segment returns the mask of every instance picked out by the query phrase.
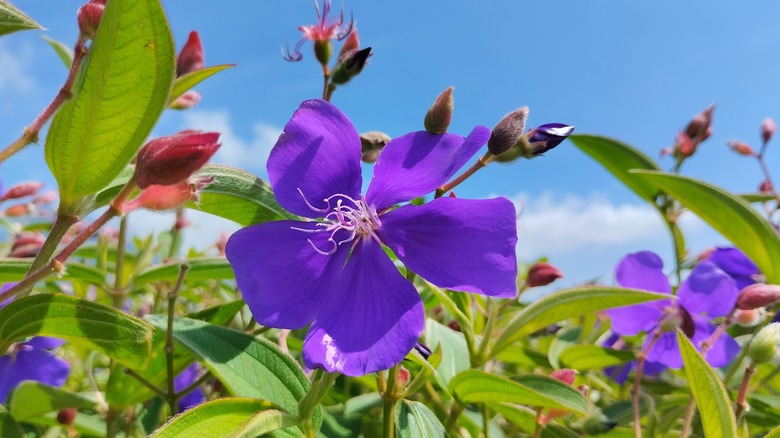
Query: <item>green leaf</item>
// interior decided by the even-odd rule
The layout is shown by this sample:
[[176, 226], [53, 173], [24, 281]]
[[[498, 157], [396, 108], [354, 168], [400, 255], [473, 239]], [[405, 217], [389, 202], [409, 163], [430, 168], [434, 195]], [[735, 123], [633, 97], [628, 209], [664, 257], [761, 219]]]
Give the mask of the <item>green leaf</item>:
[[465, 339], [462, 333], [453, 330], [431, 319], [427, 319], [425, 326], [425, 337], [427, 345], [431, 348], [435, 350], [437, 345], [441, 345], [442, 357], [441, 363], [436, 368], [437, 373], [441, 378], [441, 382], [446, 386], [454, 376], [465, 370], [470, 368], [470, 359], [468, 350]]
[[632, 169], [661, 170], [654, 161], [638, 150], [626, 144], [610, 138], [592, 135], [574, 134], [568, 138], [581, 150], [592, 157], [638, 195], [655, 206], [655, 199], [659, 192], [658, 188], [629, 172]]
[[780, 426], [777, 426], [777, 427], [771, 430], [764, 438], [780, 438]]
[[74, 86], [74, 97], [63, 105], [53, 119], [46, 142], [45, 153], [47, 162], [60, 187], [61, 206], [66, 211], [84, 197], [94, 194], [113, 180], [130, 161], [150, 132], [165, 107], [174, 77], [174, 48], [172, 36], [160, 0], [112, 0], [107, 5], [102, 20], [79, 78]]
[[559, 359], [563, 366], [581, 371], [589, 369], [596, 369], [619, 365], [629, 362], [635, 359], [635, 354], [627, 350], [617, 350], [594, 345], [576, 345], [568, 348], [560, 354]]
[[[73, 262], [69, 262], [66, 267], [66, 272], [62, 279], [68, 281], [81, 280], [91, 284], [102, 285], [105, 281], [105, 273], [95, 267]], [[31, 259], [4, 258], [0, 258], [0, 282], [11, 282], [23, 280], [32, 263]]]
[[21, 427], [15, 419], [4, 409], [0, 405], [0, 436], [7, 438], [24, 438], [25, 435]]
[[211, 76], [221, 71], [236, 66], [233, 64], [226, 64], [224, 65], [220, 65], [208, 67], [188, 73], [182, 76], [178, 77], [174, 80], [170, 95], [168, 99], [167, 106], [168, 106], [179, 97], [199, 83]]
[[0, 36], [22, 30], [39, 29], [43, 29], [43, 27], [29, 17], [11, 4], [4, 0], [0, 0]]
[[274, 408], [273, 404], [266, 401], [246, 398], [223, 398], [199, 405], [174, 418], [154, 433], [151, 438], [162, 438], [187, 437], [196, 438], [227, 437], [256, 437], [283, 428], [296, 425], [295, 418]]
[[434, 413], [425, 405], [417, 401], [400, 400], [396, 405], [395, 411], [396, 429], [396, 436], [399, 438], [415, 438], [446, 437], [447, 435], [443, 426]]
[[467, 403], [494, 402], [506, 402], [541, 407], [549, 407], [567, 410], [585, 414], [588, 409], [588, 402], [577, 390], [566, 384], [550, 377], [535, 375], [523, 375], [511, 379], [477, 370], [467, 370], [455, 377], [450, 383], [450, 390], [460, 402]]
[[[234, 278], [234, 274], [230, 265], [224, 257], [205, 257], [186, 260], [189, 267], [186, 278], [188, 282], [198, 280], [226, 280]], [[180, 272], [181, 262], [176, 262], [152, 267], [142, 272], [134, 279], [134, 283], [138, 285], [150, 282], [164, 281], [175, 282]]]
[[73, 57], [73, 52], [68, 46], [63, 43], [56, 40], [50, 38], [44, 35], [42, 37], [52, 48], [65, 65], [65, 67], [69, 69], [72, 63]]
[[231, 220], [243, 226], [276, 220], [297, 218], [283, 209], [277, 202], [268, 183], [249, 173], [239, 169], [228, 166], [210, 164], [196, 172], [195, 176], [213, 176], [215, 181], [203, 190], [199, 203], [189, 203], [188, 207]]
[[661, 299], [669, 299], [669, 294], [660, 294], [634, 289], [600, 286], [590, 286], [563, 290], [553, 293], [535, 301], [523, 309], [510, 321], [496, 341], [495, 345], [491, 351], [493, 355], [533, 332], [554, 323], [570, 318], [606, 309], [630, 305]]
[[509, 421], [513, 423], [525, 431], [530, 433], [534, 431], [536, 423], [536, 412], [528, 407], [520, 406], [508, 403], [489, 403], [490, 408], [495, 411]]
[[770, 223], [745, 201], [715, 186], [692, 178], [666, 173], [641, 171], [636, 173], [638, 177], [658, 187], [673, 197], [683, 205], [701, 218], [746, 254], [759, 268], [767, 278], [768, 283], [780, 283], [780, 266], [777, 262], [780, 258], [780, 236]]
[[761, 203], [776, 200], [776, 198], [773, 194], [769, 193], [745, 193], [741, 194], [737, 194], [736, 196], [745, 201], [749, 203]]
[[[295, 361], [270, 341], [230, 329], [213, 325], [200, 321], [179, 317], [174, 320], [174, 337], [176, 341], [198, 356], [206, 366], [225, 386], [234, 395], [268, 400], [295, 416], [298, 411], [298, 403], [308, 390], [310, 385], [309, 380]], [[150, 315], [146, 318], [151, 324], [161, 330], [166, 330], [167, 318], [162, 315]]]
[[123, 169], [117, 176], [97, 193], [94, 200], [90, 211], [94, 211], [101, 207], [106, 206], [111, 202], [131, 178], [134, 175], [135, 167], [132, 163]]
[[152, 328], [144, 321], [115, 309], [86, 300], [60, 294], [41, 294], [18, 299], [0, 309], [0, 351], [5, 351], [11, 343], [33, 336], [53, 336], [98, 351], [131, 368], [142, 368], [147, 364], [152, 342]]
[[51, 412], [55, 412], [65, 408], [92, 409], [96, 409], [97, 405], [95, 401], [59, 388], [33, 381], [24, 381], [16, 387], [12, 393], [8, 408], [17, 421], [24, 421]]
[[737, 437], [737, 424], [734, 412], [727, 392], [715, 370], [710, 366], [687, 337], [678, 328], [677, 337], [690, 387], [697, 404], [705, 436], [710, 437]]
[[245, 303], [243, 300], [237, 300], [229, 302], [205, 309], [201, 311], [188, 315], [189, 318], [210, 322], [211, 324], [224, 325], [231, 321], [238, 312], [244, 307]]

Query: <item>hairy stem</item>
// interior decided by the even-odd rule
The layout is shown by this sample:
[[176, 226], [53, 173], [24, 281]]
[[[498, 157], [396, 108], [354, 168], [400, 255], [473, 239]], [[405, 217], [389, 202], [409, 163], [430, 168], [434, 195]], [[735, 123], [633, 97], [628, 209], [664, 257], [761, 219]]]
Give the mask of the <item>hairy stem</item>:
[[751, 362], [746, 366], [743, 378], [741, 383], [736, 401], [736, 406], [735, 415], [738, 421], [742, 415], [750, 407], [746, 401], [746, 397], [747, 395], [751, 377], [756, 372], [756, 366]]
[[436, 190], [435, 198], [439, 198], [447, 192], [452, 190], [475, 173], [482, 168], [485, 167], [493, 160], [495, 156], [489, 152], [488, 152], [469, 168], [453, 180], [443, 185]]

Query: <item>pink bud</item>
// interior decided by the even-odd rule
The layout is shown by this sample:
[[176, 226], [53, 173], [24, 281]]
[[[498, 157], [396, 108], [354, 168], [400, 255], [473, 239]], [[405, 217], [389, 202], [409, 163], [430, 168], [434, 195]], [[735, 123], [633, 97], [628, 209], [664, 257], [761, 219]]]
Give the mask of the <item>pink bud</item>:
[[576, 372], [571, 369], [561, 369], [553, 371], [549, 376], [564, 383], [570, 386], [573, 384], [575, 377]]
[[205, 64], [205, 59], [202, 44], [198, 32], [192, 31], [189, 35], [189, 37], [182, 49], [177, 59], [177, 77], [184, 75], [193, 71], [199, 70], [203, 68]]
[[554, 266], [546, 262], [538, 262], [529, 268], [526, 278], [526, 285], [529, 287], [533, 287], [544, 286], [550, 284], [556, 280], [563, 277], [562, 272]]
[[157, 138], [146, 144], [140, 151], [136, 160], [135, 181], [139, 188], [144, 189], [151, 185], [173, 185], [184, 181], [204, 165], [220, 146], [217, 142], [220, 134], [211, 132], [205, 133], [198, 131], [183, 131], [173, 136]]
[[404, 388], [408, 382], [410, 378], [410, 372], [405, 368], [401, 366], [398, 371], [396, 375], [396, 386], [399, 388]]
[[750, 146], [743, 142], [735, 141], [729, 141], [728, 145], [730, 149], [739, 154], [745, 156], [755, 156], [754, 152]]
[[198, 177], [188, 181], [183, 181], [176, 184], [168, 185], [151, 185], [144, 189], [138, 197], [129, 202], [125, 203], [122, 207], [123, 212], [129, 212], [139, 207], [151, 210], [160, 211], [164, 211], [174, 209], [191, 200], [197, 202], [199, 198], [200, 191], [213, 182], [214, 177]]
[[33, 199], [33, 203], [36, 205], [41, 205], [48, 204], [53, 202], [57, 199], [58, 195], [56, 191], [48, 191], [38, 196]]
[[44, 183], [36, 181], [30, 181], [26, 182], [20, 183], [9, 188], [7, 192], [0, 199], [0, 201], [3, 201], [11, 199], [17, 199], [29, 196], [35, 195], [44, 185]]
[[762, 181], [762, 182], [759, 187], [759, 191], [765, 193], [772, 193], [773, 189], [772, 184], [767, 180]]
[[733, 320], [739, 325], [745, 327], [752, 327], [757, 325], [763, 318], [762, 309], [746, 309], [748, 310], [737, 309], [734, 313]]
[[360, 49], [360, 45], [359, 38], [357, 30], [354, 26], [349, 35], [344, 42], [341, 48], [338, 58], [339, 60], [343, 60], [347, 55]]
[[747, 286], [741, 290], [737, 298], [736, 307], [743, 310], [760, 308], [771, 305], [779, 301], [780, 301], [780, 286], [776, 285], [758, 283]]
[[87, 38], [90, 39], [94, 38], [103, 15], [106, 1], [104, 0], [92, 0], [80, 8], [77, 13], [77, 20], [80, 32]]
[[689, 157], [693, 155], [696, 151], [697, 143], [694, 143], [690, 137], [684, 132], [680, 132], [676, 139], [676, 148], [683, 157]]
[[33, 245], [42, 246], [45, 240], [44, 236], [39, 233], [23, 232], [15, 239], [12, 245], [12, 250], [16, 249], [23, 246]]
[[72, 425], [79, 411], [75, 408], [66, 408], [59, 411], [56, 418], [58, 423], [65, 425]]
[[712, 132], [711, 130], [712, 118], [715, 107], [716, 105], [712, 104], [700, 113], [695, 116], [689, 123], [685, 132], [687, 136], [697, 143], [699, 143], [705, 140], [710, 136]]
[[764, 119], [761, 125], [761, 133], [763, 142], [766, 143], [770, 141], [774, 134], [777, 128], [777, 126], [773, 119], [768, 117]]
[[31, 213], [31, 210], [29, 204], [18, 204], [10, 207], [5, 210], [4, 214], [8, 217], [19, 217], [27, 215]]
[[197, 105], [201, 99], [201, 94], [195, 91], [190, 90], [186, 92], [173, 101], [169, 106], [170, 109], [179, 110], [189, 109]]

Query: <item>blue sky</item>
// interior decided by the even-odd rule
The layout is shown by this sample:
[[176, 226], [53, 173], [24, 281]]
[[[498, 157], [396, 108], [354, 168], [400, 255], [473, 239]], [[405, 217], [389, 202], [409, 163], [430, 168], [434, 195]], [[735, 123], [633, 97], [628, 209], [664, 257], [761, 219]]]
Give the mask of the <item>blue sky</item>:
[[[780, 118], [780, 29], [777, 25], [780, 5], [773, 2], [713, 2], [501, 1], [489, 2], [400, 0], [392, 2], [345, 1], [346, 12], [353, 11], [363, 46], [372, 46], [374, 54], [362, 75], [335, 93], [333, 101], [351, 118], [359, 131], [382, 130], [393, 136], [422, 128], [422, 118], [436, 95], [448, 86], [455, 86], [456, 111], [450, 131], [465, 134], [477, 123], [492, 127], [505, 113], [525, 104], [531, 108], [530, 125], [559, 121], [576, 125], [576, 132], [613, 136], [631, 144], [655, 158], [694, 114], [715, 101], [714, 133], [682, 172], [740, 192], [754, 191], [761, 178], [754, 161], [736, 156], [724, 146], [728, 139], [741, 139], [757, 147], [759, 126], [764, 117]], [[239, 65], [196, 87], [204, 96], [196, 110], [165, 113], [154, 133], [163, 136], [187, 127], [222, 131], [224, 145], [215, 161], [235, 164], [262, 176], [265, 158], [277, 135], [302, 100], [319, 96], [322, 81], [310, 45], [304, 46], [302, 63], [283, 62], [279, 48], [300, 38], [296, 26], [316, 21], [311, 1], [277, 2], [174, 0], [164, 2], [179, 48], [191, 29], [200, 31], [208, 64], [235, 63]], [[571, 285], [600, 276], [610, 283], [612, 267], [624, 253], [652, 248], [669, 261], [672, 248], [661, 224], [651, 210], [593, 161], [567, 142], [540, 159], [484, 169], [457, 191], [460, 197], [508, 196], [524, 208], [519, 223], [519, 254], [524, 262], [545, 255], [567, 275], [560, 285]], [[66, 72], [41, 35], [72, 44], [76, 37], [75, 13], [80, 1], [14, 0], [14, 4], [44, 25], [48, 32], [27, 31], [0, 38], [0, 143], [9, 144], [54, 95]], [[0, 168], [3, 184], [34, 178], [54, 187], [39, 146], [33, 146]], [[725, 241], [692, 216], [683, 223], [693, 253]], [[197, 215], [191, 243], [206, 245], [204, 238], [230, 226]], [[147, 214], [131, 221], [141, 233], [154, 222], [167, 229], [171, 217]], [[769, 167], [780, 168], [780, 151], [769, 150]]]

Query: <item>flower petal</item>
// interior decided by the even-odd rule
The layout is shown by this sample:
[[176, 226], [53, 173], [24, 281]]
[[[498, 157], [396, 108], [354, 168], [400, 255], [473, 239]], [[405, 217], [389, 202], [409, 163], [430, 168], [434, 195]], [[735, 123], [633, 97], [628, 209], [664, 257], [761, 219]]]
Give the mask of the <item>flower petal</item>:
[[740, 290], [745, 287], [756, 282], [755, 277], [760, 274], [758, 267], [743, 253], [737, 248], [730, 247], [726, 248], [717, 248], [711, 253], [707, 259], [736, 280], [737, 286]]
[[235, 273], [238, 287], [256, 320], [263, 325], [280, 328], [298, 329], [306, 325], [316, 317], [345, 261], [349, 247], [343, 244], [333, 255], [323, 255], [315, 251], [313, 245], [325, 252], [335, 244], [328, 241], [329, 233], [302, 231], [298, 229], [313, 230], [317, 228], [316, 222], [275, 221], [243, 228], [232, 235], [226, 246], [226, 255]]
[[[672, 332], [666, 332], [661, 334], [656, 342], [648, 352], [646, 359], [649, 362], [655, 362], [674, 369], [678, 369], [683, 367], [683, 360], [680, 351], [676, 333]], [[652, 341], [652, 336], [647, 336], [643, 346], [643, 350], [647, 348], [648, 343]]]
[[[616, 267], [616, 275], [617, 283], [622, 286], [657, 292], [669, 293], [671, 289], [668, 279], [663, 272], [663, 262], [655, 253], [644, 251], [626, 255]], [[612, 322], [612, 330], [622, 335], [635, 335], [643, 331], [648, 332], [655, 328], [663, 314], [663, 309], [672, 305], [670, 299], [651, 302], [605, 310]]]
[[[722, 367], [728, 365], [737, 355], [740, 351], [740, 347], [734, 339], [724, 331], [714, 342], [706, 355], [706, 360], [712, 367]], [[708, 339], [716, 331], [716, 326], [708, 322], [707, 318], [697, 315], [693, 316], [696, 329], [693, 339], [694, 344], [701, 350], [701, 344]]]
[[37, 336], [30, 339], [24, 343], [35, 348], [44, 349], [49, 349], [49, 350], [57, 348], [64, 344], [65, 342], [64, 340], [56, 338], [48, 337]]
[[70, 364], [66, 361], [45, 351], [27, 346], [13, 353], [0, 357], [0, 402], [5, 403], [7, 397], [11, 390], [24, 380], [32, 380], [55, 386], [62, 386], [66, 381], [70, 371]]
[[628, 336], [635, 335], [643, 331], [648, 333], [654, 329], [663, 315], [663, 309], [672, 305], [671, 300], [661, 300], [651, 302], [609, 309], [605, 310], [611, 321], [611, 327], [613, 331], [621, 335]]
[[465, 140], [460, 136], [452, 134], [437, 135], [422, 131], [410, 133], [389, 142], [381, 152], [375, 165], [373, 177], [366, 195], [367, 202], [378, 210], [430, 193], [450, 179], [486, 142], [490, 135], [490, 130], [483, 126], [476, 126]]
[[379, 245], [371, 240], [363, 239], [354, 250], [329, 299], [313, 323], [304, 343], [303, 356], [305, 365], [310, 368], [323, 368], [330, 372], [339, 372], [352, 376], [358, 376], [386, 369], [400, 363], [408, 352], [414, 347], [422, 332], [424, 323], [423, 304], [414, 286], [401, 275]]
[[[180, 373], [174, 380], [174, 390], [177, 392], [181, 392], [197, 381], [200, 376], [200, 371], [198, 363], [194, 363]], [[178, 400], [179, 406], [179, 411], [182, 412], [195, 406], [203, 402], [205, 398], [202, 388], [196, 386], [196, 388], [183, 396]]]
[[382, 223], [378, 231], [381, 240], [392, 249], [401, 261], [413, 271], [439, 287], [500, 297], [513, 297], [516, 293], [517, 264], [515, 248], [517, 240], [515, 208], [507, 198], [472, 200], [453, 198], [440, 198], [421, 206], [407, 205], [380, 216]]
[[358, 133], [348, 118], [335, 106], [323, 100], [309, 100], [303, 102], [287, 125], [270, 154], [267, 167], [270, 182], [277, 200], [282, 207], [295, 214], [315, 218], [325, 216], [320, 212], [315, 212], [307, 204], [319, 209], [327, 209], [328, 205], [325, 199], [335, 194], [343, 194], [355, 199], [359, 197], [362, 183], [361, 166], [361, 145]]
[[704, 260], [695, 266], [688, 278], [680, 285], [677, 295], [681, 306], [691, 313], [706, 313], [709, 319], [725, 316], [731, 312], [734, 308], [739, 291], [734, 280], [725, 272], [708, 260]]

